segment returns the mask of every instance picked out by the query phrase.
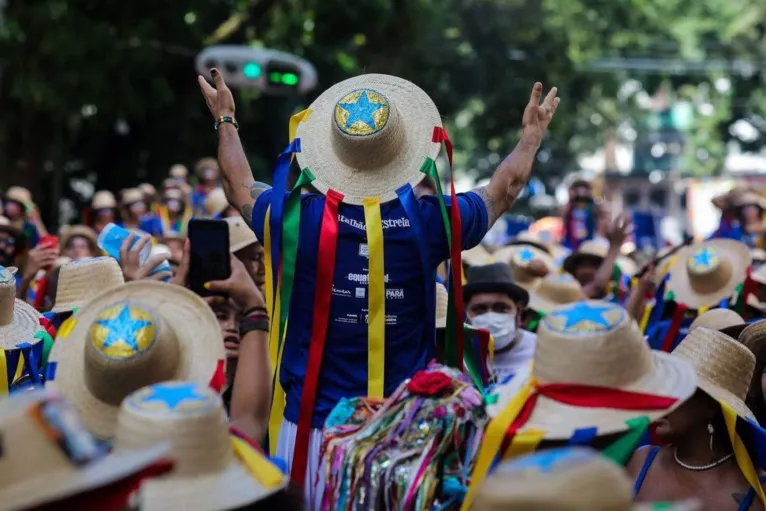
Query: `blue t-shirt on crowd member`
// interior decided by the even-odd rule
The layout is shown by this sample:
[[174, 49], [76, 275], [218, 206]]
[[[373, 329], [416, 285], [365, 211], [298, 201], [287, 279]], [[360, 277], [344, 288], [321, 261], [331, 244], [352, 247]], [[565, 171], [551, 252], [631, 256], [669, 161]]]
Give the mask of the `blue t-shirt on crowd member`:
[[[424, 275], [418, 246], [405, 211], [398, 199], [381, 205], [384, 242], [384, 267], [386, 283], [385, 374], [385, 392], [387, 396], [405, 379], [424, 367], [435, 355], [435, 311], [427, 309], [426, 304], [435, 302], [435, 278], [438, 265], [449, 257], [449, 248], [437, 197], [425, 196], [418, 200], [421, 230], [428, 244], [429, 266], [428, 274]], [[339, 230], [329, 323], [311, 427], [321, 428], [326, 417], [340, 399], [367, 395], [367, 376], [368, 250], [363, 206], [340, 204], [339, 209]], [[285, 418], [297, 424], [311, 335], [320, 230], [325, 200], [323, 195], [308, 194], [302, 196], [298, 254], [286, 340], [283, 353], [280, 380], [287, 397]], [[483, 201], [476, 193], [458, 195], [461, 216], [463, 249], [472, 248], [480, 242], [488, 229], [488, 215]], [[264, 239], [264, 219], [272, 198], [272, 189], [261, 194], [255, 205], [252, 224], [258, 239]], [[425, 277], [429, 283], [430, 300], [426, 300]]]

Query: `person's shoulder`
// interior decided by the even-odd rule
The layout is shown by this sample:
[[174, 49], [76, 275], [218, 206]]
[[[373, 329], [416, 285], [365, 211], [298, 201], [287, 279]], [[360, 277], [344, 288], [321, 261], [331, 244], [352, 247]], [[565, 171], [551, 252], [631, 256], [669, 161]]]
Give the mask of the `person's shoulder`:
[[625, 467], [629, 474], [635, 478], [640, 472], [645, 462], [652, 451], [657, 446], [648, 445], [644, 445], [635, 450]]

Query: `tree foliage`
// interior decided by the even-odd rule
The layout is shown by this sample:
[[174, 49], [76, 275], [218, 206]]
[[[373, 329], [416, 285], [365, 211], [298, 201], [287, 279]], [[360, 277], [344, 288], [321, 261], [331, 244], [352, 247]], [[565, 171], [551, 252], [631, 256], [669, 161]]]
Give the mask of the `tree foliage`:
[[[92, 0], [9, 0], [0, 34], [3, 75], [0, 84], [0, 186], [16, 182], [30, 186], [42, 201], [63, 195], [78, 198], [68, 185], [72, 178], [88, 179], [101, 188], [119, 189], [142, 181], [161, 182], [171, 164], [214, 154], [216, 137], [195, 83], [194, 56], [206, 43], [253, 44], [294, 52], [310, 60], [318, 69], [320, 85], [308, 98], [267, 98], [254, 91], [238, 92], [238, 119], [256, 176], [268, 181], [274, 157], [286, 143], [288, 117], [331, 84], [361, 72], [384, 72], [408, 78], [427, 90], [437, 103], [456, 144], [458, 171], [485, 177], [519, 137], [519, 121], [533, 81], [559, 86], [563, 102], [539, 160], [539, 174], [549, 180], [577, 168], [576, 156], [603, 147], [605, 135], [644, 137], [647, 130], [640, 101], [666, 83], [674, 97], [690, 101], [696, 114], [687, 135], [685, 170], [706, 174], [720, 171], [732, 123], [745, 118], [760, 130], [764, 102], [762, 69], [766, 10], [759, 0], [366, 0], [342, 3], [325, 0], [190, 0], [183, 2]], [[684, 66], [665, 69], [627, 69], [619, 62], [668, 62], [675, 59]], [[760, 131], [755, 139], [735, 140], [747, 149], [758, 149], [765, 143]], [[614, 67], [595, 70], [593, 63], [616, 58]], [[721, 77], [729, 79], [730, 88], [715, 87]], [[626, 92], [628, 78], [641, 85]]]

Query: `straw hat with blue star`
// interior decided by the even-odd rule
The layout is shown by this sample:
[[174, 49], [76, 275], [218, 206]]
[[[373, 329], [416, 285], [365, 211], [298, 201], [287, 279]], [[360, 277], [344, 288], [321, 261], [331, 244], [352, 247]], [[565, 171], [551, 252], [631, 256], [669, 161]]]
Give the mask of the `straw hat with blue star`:
[[365, 197], [378, 197], [384, 202], [396, 199], [396, 189], [408, 183], [414, 187], [426, 176], [419, 170], [426, 157], [435, 159], [440, 150], [440, 144], [433, 142], [433, 128], [442, 126], [441, 117], [433, 101], [422, 89], [408, 81], [394, 76], [378, 74], [367, 74], [348, 79], [331, 87], [311, 104], [309, 117], [297, 126], [297, 135], [301, 141], [301, 151], [296, 154], [301, 168], [309, 168], [317, 179], [311, 184], [323, 194], [332, 189], [343, 194], [345, 203], [361, 205]]
[[287, 480], [280, 470], [246, 442], [230, 435], [228, 421], [220, 396], [205, 385], [181, 381], [170, 381], [149, 386], [132, 393], [122, 403], [118, 417], [113, 449], [116, 454], [138, 450], [157, 443], [170, 442], [172, 447], [169, 457], [175, 464], [170, 473], [143, 483], [137, 497], [140, 509], [146, 511], [236, 509], [262, 500], [283, 488]]
[[225, 357], [219, 326], [214, 313], [200, 297], [185, 288], [158, 282], [139, 281], [125, 284], [96, 296], [86, 304], [60, 329], [49, 358], [46, 385], [57, 389], [75, 405], [85, 424], [97, 436], [106, 440], [112, 437], [120, 403], [130, 393], [147, 385], [175, 379], [187, 380], [205, 385], [209, 384]]
[[751, 263], [751, 253], [746, 245], [737, 241], [728, 239], [715, 239], [687, 247], [681, 250], [669, 272], [668, 289], [674, 293], [676, 301], [694, 309], [716, 305], [723, 300], [732, 296], [737, 286], [745, 280], [747, 270]]
[[532, 382], [536, 385], [559, 384], [610, 389], [670, 398], [675, 402], [666, 408], [649, 410], [590, 407], [571, 405], [539, 394], [529, 417], [519, 433], [532, 430], [543, 431], [545, 440], [567, 440], [580, 428], [596, 428], [599, 436], [628, 431], [627, 421], [646, 416], [652, 421], [664, 416], [678, 406], [695, 392], [696, 384], [694, 370], [688, 363], [668, 354], [650, 350], [635, 322], [623, 308], [609, 302], [599, 301], [582, 301], [559, 307], [551, 311], [540, 322], [533, 364], [517, 372], [511, 380], [496, 387], [493, 392], [496, 396], [486, 408], [491, 417], [497, 417], [515, 397]]

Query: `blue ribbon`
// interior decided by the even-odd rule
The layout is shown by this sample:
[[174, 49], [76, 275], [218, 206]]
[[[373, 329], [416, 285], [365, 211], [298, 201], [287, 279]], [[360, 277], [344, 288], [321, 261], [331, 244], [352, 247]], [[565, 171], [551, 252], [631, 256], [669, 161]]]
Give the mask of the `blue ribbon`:
[[655, 295], [655, 303], [652, 311], [650, 317], [648, 324], [650, 325], [655, 324], [661, 319], [663, 312], [665, 303], [664, 298], [665, 293], [666, 283], [669, 279], [669, 275], [666, 275], [661, 282], [657, 288]]
[[[271, 236], [272, 282], [276, 285], [281, 264], [280, 257], [283, 222], [283, 216], [286, 202], [288, 198], [287, 189], [288, 176], [293, 154], [301, 151], [301, 146], [300, 139], [296, 137], [287, 147], [283, 153], [279, 155], [274, 172], [270, 218]], [[276, 292], [274, 298], [276, 301]]]
[[[42, 383], [40, 376], [40, 371], [39, 364], [37, 361], [38, 357], [35, 351], [36, 351], [31, 344], [25, 342], [17, 345], [24, 357], [26, 368], [33, 384], [37, 385], [41, 385]], [[41, 345], [43, 343], [36, 343]]]
[[46, 381], [51, 381], [55, 380], [55, 378], [57, 367], [57, 362], [53, 361], [49, 361], [46, 367], [44, 376]]
[[573, 434], [570, 438], [568, 442], [569, 446], [588, 446], [597, 435], [598, 431], [594, 426], [590, 428], [586, 428], [576, 429]]

